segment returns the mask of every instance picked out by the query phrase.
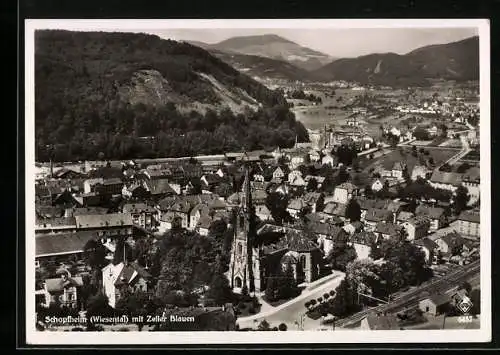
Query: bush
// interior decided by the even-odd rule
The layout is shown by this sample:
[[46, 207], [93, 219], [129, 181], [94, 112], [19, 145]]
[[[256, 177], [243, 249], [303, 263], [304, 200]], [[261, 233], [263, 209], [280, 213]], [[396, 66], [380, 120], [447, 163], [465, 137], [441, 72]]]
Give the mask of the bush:
[[320, 297], [317, 299], [318, 303], [320, 303], [324, 300], [322, 299], [324, 298]]
[[334, 291], [336, 290], [332, 290], [329, 292], [330, 296], [334, 296], [336, 292]]
[[238, 307], [241, 311], [242, 310], [246, 309], [246, 304], [244, 302], [240, 302], [238, 305]]
[[279, 330], [282, 331], [287, 331], [287, 325], [283, 323], [281, 323], [278, 327]]
[[131, 330], [130, 329], [126, 327], [121, 327], [123, 328], [119, 328], [118, 331], [123, 331], [127, 332]]
[[324, 293], [323, 297], [325, 300], [329, 298], [331, 296], [327, 293]]
[[255, 314], [256, 312], [256, 310], [253, 306], [249, 308], [248, 312], [251, 314]]
[[278, 326], [277, 328], [276, 326], [271, 329], [274, 331], [278, 331]]

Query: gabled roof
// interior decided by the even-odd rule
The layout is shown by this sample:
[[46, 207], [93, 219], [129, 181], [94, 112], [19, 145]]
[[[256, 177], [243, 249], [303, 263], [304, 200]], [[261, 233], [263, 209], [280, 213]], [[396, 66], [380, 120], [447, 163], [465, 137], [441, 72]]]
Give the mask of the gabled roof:
[[300, 210], [308, 205], [300, 198], [297, 198], [290, 201], [287, 207], [288, 209], [299, 210]]
[[479, 211], [462, 211], [458, 218], [459, 221], [465, 221], [475, 223], [480, 223], [480, 215]]
[[400, 328], [398, 322], [398, 320], [396, 316], [392, 314], [386, 315], [378, 315], [371, 313], [366, 317], [370, 330], [399, 330]]
[[132, 226], [132, 218], [130, 213], [112, 213], [114, 214], [94, 215], [81, 215], [74, 217], [76, 221], [77, 228], [95, 228], [117, 226]]
[[414, 241], [414, 244], [425, 247], [426, 248], [431, 251], [437, 248], [438, 248], [438, 246], [435, 242], [430, 239], [426, 237], [424, 238], [418, 239]]
[[370, 246], [377, 241], [377, 237], [375, 233], [371, 232], [363, 231], [355, 233], [354, 234], [350, 236], [349, 240], [353, 243], [365, 245]]
[[146, 180], [145, 182], [146, 188], [152, 195], [169, 194], [176, 194], [175, 190], [173, 190], [168, 179], [157, 179], [153, 180]]
[[430, 217], [432, 219], [437, 219], [442, 218], [440, 217], [444, 215], [445, 210], [443, 208], [435, 207], [431, 207], [423, 205], [419, 205], [416, 209], [416, 215], [422, 215]]
[[462, 236], [456, 232], [451, 232], [440, 237], [439, 239], [443, 240], [450, 247], [462, 245], [465, 243], [465, 239]]
[[344, 182], [336, 187], [336, 188], [348, 190], [346, 191], [350, 192], [354, 191], [360, 188], [357, 187], [357, 186], [349, 182]]
[[36, 208], [36, 213], [38, 217], [43, 218], [55, 218], [62, 217], [64, 214], [64, 209], [61, 208], [56, 206], [51, 206], [37, 205]]
[[155, 212], [155, 210], [153, 207], [149, 206], [145, 203], [128, 203], [123, 206], [122, 211], [125, 213], [131, 213], [150, 212]]
[[447, 295], [443, 294], [437, 294], [430, 296], [428, 299], [437, 306], [440, 306], [446, 304], [450, 302], [450, 298]]
[[399, 212], [396, 219], [403, 222], [407, 221], [413, 217], [414, 215], [413, 213], [405, 211], [400, 211], [402, 212]]
[[461, 185], [462, 181], [462, 175], [457, 173], [449, 172], [444, 172], [437, 170], [435, 170], [432, 174], [430, 181], [436, 183], [447, 184], [455, 186], [457, 186]]
[[289, 250], [300, 252], [309, 252], [318, 249], [318, 246], [311, 240], [307, 238], [299, 231], [289, 230], [286, 234], [286, 243]]
[[89, 240], [97, 238], [97, 232], [93, 231], [76, 231], [78, 232], [66, 233], [45, 234], [37, 235], [35, 238], [35, 247], [36, 251], [35, 253], [36, 257], [40, 257], [44, 256], [66, 254], [78, 253], [82, 252], [85, 245]]
[[428, 217], [426, 216], [424, 216], [420, 215], [422, 216], [417, 216], [413, 217], [406, 221], [406, 223], [408, 223], [416, 227], [417, 228], [427, 225], [428, 226], [430, 226], [430, 221]]
[[65, 280], [61, 278], [56, 278], [46, 279], [45, 282], [45, 286], [47, 290], [47, 292], [52, 293], [57, 293], [61, 292], [65, 289], [63, 288], [72, 287], [79, 287], [83, 286], [83, 281], [81, 277], [70, 277]]
[[346, 204], [334, 203], [329, 203], [324, 207], [323, 211], [324, 213], [335, 216], [344, 217], [346, 216]]
[[370, 208], [372, 209], [368, 209], [364, 218], [366, 221], [373, 222], [378, 222], [391, 220], [390, 219], [392, 215], [392, 212], [388, 210], [382, 209]]
[[382, 222], [380, 222], [376, 225], [375, 230], [375, 232], [378, 233], [391, 236], [399, 236], [403, 228], [402, 226], [387, 222], [386, 223]]

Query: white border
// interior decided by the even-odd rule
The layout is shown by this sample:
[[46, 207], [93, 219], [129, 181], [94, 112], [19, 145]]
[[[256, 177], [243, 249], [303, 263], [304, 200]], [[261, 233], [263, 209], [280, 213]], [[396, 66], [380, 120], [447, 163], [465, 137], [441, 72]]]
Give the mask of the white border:
[[[407, 343], [486, 342], [491, 341], [491, 199], [490, 136], [490, 46], [489, 21], [485, 19], [346, 19], [324, 20], [301, 19], [245, 20], [86, 20], [70, 19], [40, 20], [31, 19], [25, 21], [25, 139], [26, 155], [25, 159], [26, 183], [26, 338], [28, 344], [62, 345], [177, 344], [219, 344], [276, 343], [286, 344], [297, 343]], [[429, 28], [458, 28], [460, 27], [474, 27], [478, 29], [480, 40], [480, 114], [481, 164], [480, 168], [481, 182], [481, 308], [480, 329], [470, 330], [406, 330], [382, 331], [342, 330], [321, 332], [317, 331], [301, 332], [297, 331], [277, 332], [142, 332], [138, 333], [124, 332], [100, 332], [96, 333], [84, 332], [36, 332], [34, 318], [35, 310], [34, 293], [30, 291], [34, 285], [35, 273], [34, 267], [35, 251], [34, 228], [35, 224], [34, 153], [34, 30], [39, 29], [61, 29], [87, 31], [115, 31], [187, 28], [191, 29], [216, 28]]]

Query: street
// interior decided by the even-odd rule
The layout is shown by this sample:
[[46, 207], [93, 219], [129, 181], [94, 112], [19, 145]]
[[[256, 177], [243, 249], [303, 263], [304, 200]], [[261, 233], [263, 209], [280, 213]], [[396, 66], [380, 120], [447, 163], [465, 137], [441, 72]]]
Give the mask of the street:
[[[271, 327], [277, 326], [281, 323], [285, 323], [289, 330], [297, 330], [298, 326], [294, 323], [307, 311], [304, 305], [307, 301], [323, 296], [324, 293], [336, 289], [345, 276], [342, 272], [335, 271], [335, 276], [330, 280], [310, 290], [306, 289], [297, 297], [277, 307], [265, 307], [266, 311], [256, 315], [237, 319], [237, 323], [240, 328], [256, 328], [263, 319], [269, 322]], [[303, 326], [304, 330], [312, 330], [320, 327], [320, 319], [313, 320], [305, 316]]]

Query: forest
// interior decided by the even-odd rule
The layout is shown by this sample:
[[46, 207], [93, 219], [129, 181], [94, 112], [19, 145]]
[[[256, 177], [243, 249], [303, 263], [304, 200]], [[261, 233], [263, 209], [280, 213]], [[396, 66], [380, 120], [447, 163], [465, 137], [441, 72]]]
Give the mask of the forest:
[[[49, 31], [38, 31], [35, 35], [35, 134], [37, 161], [72, 161], [98, 158], [103, 152], [105, 159], [124, 159], [166, 156], [174, 157], [268, 148], [293, 146], [296, 134], [301, 141], [307, 141], [307, 131], [294, 117], [281, 93], [269, 89], [200, 48], [191, 45], [144, 34], [91, 32]], [[157, 70], [167, 82], [175, 97], [182, 97], [184, 101], [206, 103], [218, 108], [219, 100], [210, 83], [201, 79], [197, 74], [201, 72], [211, 75], [220, 83], [236, 92], [245, 91], [262, 105], [255, 111], [249, 109], [242, 113], [233, 113], [230, 109], [208, 110], [204, 113], [194, 110], [179, 110], [174, 102], [168, 102], [162, 105], [132, 104], [124, 98], [123, 87], [127, 87], [134, 73], [141, 70]]]

